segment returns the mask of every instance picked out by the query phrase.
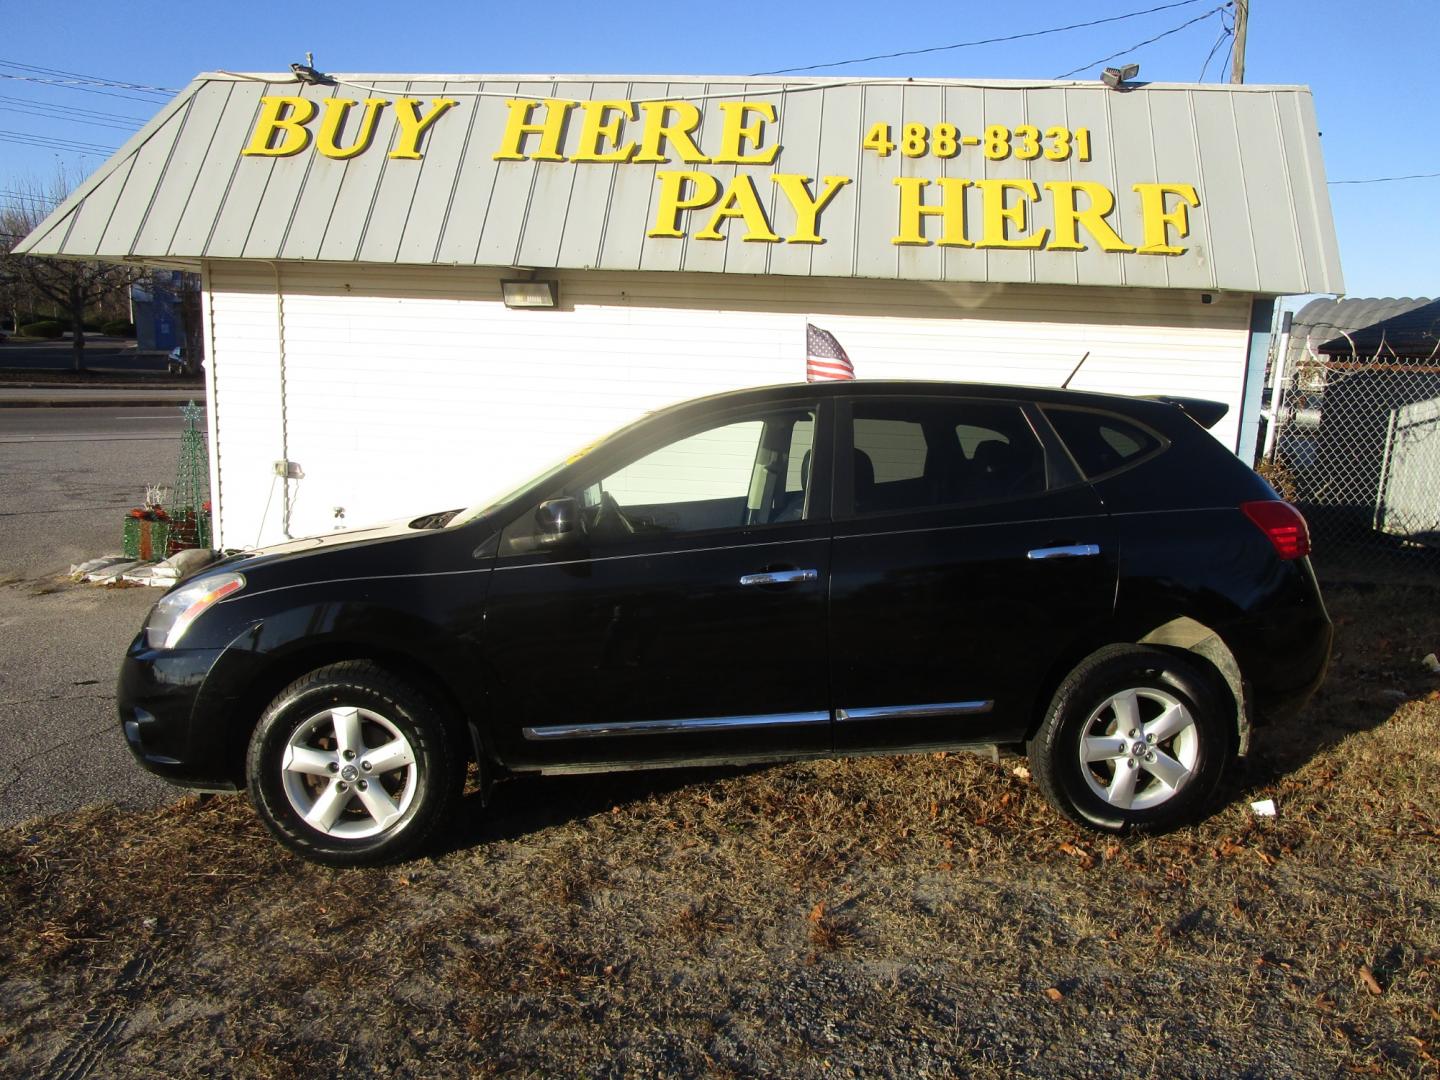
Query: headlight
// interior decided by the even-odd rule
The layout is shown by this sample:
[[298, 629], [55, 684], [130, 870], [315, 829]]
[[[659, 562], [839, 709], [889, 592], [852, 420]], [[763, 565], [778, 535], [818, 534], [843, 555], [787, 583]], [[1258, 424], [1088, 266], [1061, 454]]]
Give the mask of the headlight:
[[203, 578], [182, 586], [164, 596], [156, 605], [146, 625], [146, 643], [151, 648], [175, 648], [192, 623], [215, 603], [243, 589], [245, 585], [245, 577], [237, 572]]

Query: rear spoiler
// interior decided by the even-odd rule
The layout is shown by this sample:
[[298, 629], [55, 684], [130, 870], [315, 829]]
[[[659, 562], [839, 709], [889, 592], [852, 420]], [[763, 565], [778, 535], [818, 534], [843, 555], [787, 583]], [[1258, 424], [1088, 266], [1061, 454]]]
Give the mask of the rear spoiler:
[[1206, 429], [1212, 429], [1229, 411], [1228, 404], [1211, 400], [1167, 395], [1145, 395], [1144, 399], [1172, 405], [1185, 412]]

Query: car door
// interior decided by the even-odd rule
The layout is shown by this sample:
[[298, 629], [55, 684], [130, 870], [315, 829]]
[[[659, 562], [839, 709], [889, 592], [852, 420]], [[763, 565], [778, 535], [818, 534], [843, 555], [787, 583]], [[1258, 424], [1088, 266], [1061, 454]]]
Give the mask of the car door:
[[1095, 493], [1081, 479], [1039, 412], [1019, 401], [898, 395], [850, 398], [838, 410], [836, 517], [832, 569], [831, 669], [837, 750], [861, 750], [998, 741], [1022, 737], [1051, 667], [1071, 641], [1112, 611], [1117, 565], [1115, 532]]
[[572, 543], [536, 548], [536, 508], [526, 508], [501, 534], [486, 612], [485, 645], [491, 664], [492, 732], [503, 760], [518, 768], [638, 764], [690, 760], [728, 761], [829, 751], [831, 737], [825, 649], [826, 597], [829, 579], [829, 453], [832, 421], [817, 399], [755, 405], [684, 425], [655, 439], [641, 430], [623, 453], [576, 472], [555, 495], [575, 499], [584, 535]]

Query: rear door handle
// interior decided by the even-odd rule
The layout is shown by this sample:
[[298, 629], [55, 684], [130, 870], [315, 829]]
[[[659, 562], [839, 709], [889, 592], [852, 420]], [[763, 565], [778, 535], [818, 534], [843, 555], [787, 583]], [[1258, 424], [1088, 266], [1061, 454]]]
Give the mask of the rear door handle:
[[814, 569], [793, 569], [789, 570], [770, 571], [744, 575], [738, 580], [741, 586], [750, 586], [784, 584], [818, 581], [818, 571]]
[[1074, 544], [1040, 548], [1029, 550], [1026, 557], [1031, 560], [1038, 560], [1095, 556], [1100, 555], [1100, 546], [1096, 544]]

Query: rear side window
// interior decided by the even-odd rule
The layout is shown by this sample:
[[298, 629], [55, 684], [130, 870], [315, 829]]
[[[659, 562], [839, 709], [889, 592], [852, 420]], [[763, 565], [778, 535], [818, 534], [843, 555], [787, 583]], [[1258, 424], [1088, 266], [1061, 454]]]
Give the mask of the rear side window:
[[853, 414], [853, 471], [852, 504], [855, 514], [899, 513], [1006, 499], [1043, 492], [1046, 486], [1045, 453], [1020, 408], [1010, 404], [961, 400], [857, 400]]
[[1113, 414], [1079, 409], [1045, 408], [1044, 412], [1088, 480], [1112, 473], [1142, 460], [1160, 449], [1163, 445], [1156, 436], [1142, 427]]

